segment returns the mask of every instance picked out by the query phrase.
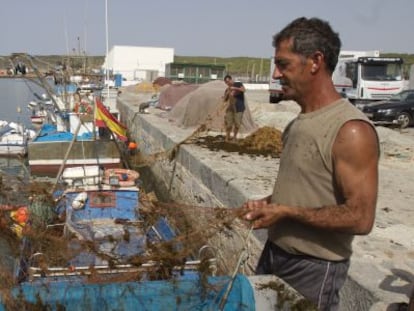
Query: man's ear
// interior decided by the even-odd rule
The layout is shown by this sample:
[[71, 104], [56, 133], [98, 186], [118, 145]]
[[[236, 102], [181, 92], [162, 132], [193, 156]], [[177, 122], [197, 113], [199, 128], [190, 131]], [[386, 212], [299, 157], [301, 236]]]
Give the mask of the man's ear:
[[316, 73], [321, 67], [324, 60], [324, 56], [321, 52], [317, 51], [316, 51], [311, 58], [312, 64], [311, 69], [311, 73]]

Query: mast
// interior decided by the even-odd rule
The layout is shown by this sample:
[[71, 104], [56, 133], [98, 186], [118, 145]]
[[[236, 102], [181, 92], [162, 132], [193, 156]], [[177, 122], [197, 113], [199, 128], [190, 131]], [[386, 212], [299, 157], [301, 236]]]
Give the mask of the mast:
[[109, 60], [108, 58], [109, 52], [109, 48], [108, 29], [108, 0], [105, 0], [105, 26], [106, 44], [106, 63], [105, 61], [106, 66], [105, 71], [106, 69], [106, 79], [108, 84], [107, 85], [107, 98], [109, 98], [109, 63], [108, 65]]

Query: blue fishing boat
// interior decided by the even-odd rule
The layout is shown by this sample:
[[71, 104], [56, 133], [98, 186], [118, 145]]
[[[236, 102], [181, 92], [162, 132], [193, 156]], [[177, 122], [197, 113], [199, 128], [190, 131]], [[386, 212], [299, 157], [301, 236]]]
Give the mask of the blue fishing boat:
[[[211, 248], [204, 246], [197, 252], [198, 258], [183, 250], [182, 240], [177, 239], [179, 233], [165, 216], [148, 213], [140, 202], [141, 191], [137, 172], [126, 170], [107, 170], [78, 167], [63, 171], [62, 182], [66, 183], [66, 188], [55, 193], [56, 201], [55, 213], [64, 221], [47, 226], [49, 231], [44, 234], [52, 240], [61, 238], [59, 252], [51, 253], [44, 250], [43, 244], [28, 234], [22, 238], [21, 255], [16, 266], [15, 276], [17, 283], [6, 300], [3, 298], [0, 310], [19, 308], [28, 310], [35, 305], [50, 310], [218, 310], [254, 310], [255, 301], [253, 288], [248, 278], [239, 274], [233, 277], [216, 276], [216, 259]], [[59, 237], [54, 237], [59, 226]], [[159, 255], [167, 252], [167, 256]]]

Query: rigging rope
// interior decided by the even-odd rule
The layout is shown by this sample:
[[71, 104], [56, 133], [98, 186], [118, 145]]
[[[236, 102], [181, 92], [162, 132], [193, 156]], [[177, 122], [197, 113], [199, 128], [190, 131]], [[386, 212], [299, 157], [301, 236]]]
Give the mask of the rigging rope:
[[248, 241], [252, 233], [253, 229], [253, 223], [252, 223], [247, 234], [243, 244], [243, 247], [239, 256], [238, 261], [234, 270], [230, 281], [228, 285], [225, 293], [221, 299], [219, 306], [219, 310], [223, 310], [230, 292], [232, 288], [235, 278], [240, 267], [247, 259], [248, 257], [247, 247], [248, 245]]

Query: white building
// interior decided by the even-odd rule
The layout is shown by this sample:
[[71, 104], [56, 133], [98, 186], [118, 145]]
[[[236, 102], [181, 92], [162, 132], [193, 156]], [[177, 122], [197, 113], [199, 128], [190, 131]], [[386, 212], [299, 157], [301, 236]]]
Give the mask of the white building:
[[123, 79], [130, 80], [135, 80], [152, 81], [156, 78], [165, 76], [165, 65], [174, 62], [174, 48], [145, 47], [131, 46], [113, 46], [105, 59], [103, 70], [107, 69], [114, 74], [121, 74]]

